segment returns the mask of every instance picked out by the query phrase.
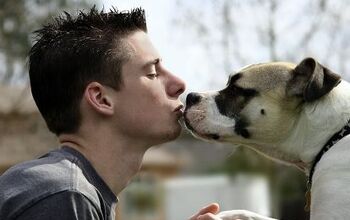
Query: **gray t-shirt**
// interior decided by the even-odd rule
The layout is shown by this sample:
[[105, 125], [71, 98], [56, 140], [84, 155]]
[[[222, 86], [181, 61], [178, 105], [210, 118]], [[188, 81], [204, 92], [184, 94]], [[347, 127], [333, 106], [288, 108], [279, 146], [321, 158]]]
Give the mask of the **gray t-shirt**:
[[100, 220], [114, 220], [115, 216], [115, 207], [118, 200], [113, 193], [84, 156], [77, 151], [67, 147], [60, 148], [62, 149], [52, 151], [41, 158], [23, 163], [15, 166], [6, 171], [0, 178], [0, 220], [10, 220], [14, 219], [19, 220], [64, 220], [85, 220], [89, 219]]

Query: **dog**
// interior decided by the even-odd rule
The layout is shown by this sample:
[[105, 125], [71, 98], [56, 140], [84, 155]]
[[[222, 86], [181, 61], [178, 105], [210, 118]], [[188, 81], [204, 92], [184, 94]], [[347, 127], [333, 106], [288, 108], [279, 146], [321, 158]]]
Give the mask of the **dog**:
[[[344, 80], [337, 74], [322, 65], [313, 58], [307, 57], [298, 64], [283, 62], [277, 62], [254, 64], [245, 67], [230, 76], [225, 88], [219, 91], [198, 93], [189, 93], [186, 98], [186, 107], [184, 113], [184, 119], [186, 126], [194, 136], [208, 141], [221, 142], [228, 142], [236, 145], [248, 147], [276, 161], [295, 166], [309, 176], [309, 186], [311, 190], [310, 220], [350, 219], [350, 134], [349, 120], [350, 116], [350, 84]], [[238, 219], [266, 220], [272, 219], [244, 210], [233, 210], [219, 213], [218, 217], [225, 220]]]

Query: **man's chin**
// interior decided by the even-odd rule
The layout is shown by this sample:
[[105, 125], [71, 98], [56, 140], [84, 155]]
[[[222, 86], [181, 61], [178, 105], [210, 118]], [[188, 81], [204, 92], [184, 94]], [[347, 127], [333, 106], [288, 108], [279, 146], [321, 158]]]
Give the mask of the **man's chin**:
[[172, 141], [179, 137], [181, 133], [182, 129], [181, 125], [179, 124], [178, 124], [170, 130], [164, 134], [164, 138], [163, 142], [165, 143], [166, 142]]
[[176, 128], [175, 127], [173, 131], [169, 132], [169, 141], [170, 141], [174, 140], [180, 136], [182, 129], [181, 125], [179, 123], [178, 126]]

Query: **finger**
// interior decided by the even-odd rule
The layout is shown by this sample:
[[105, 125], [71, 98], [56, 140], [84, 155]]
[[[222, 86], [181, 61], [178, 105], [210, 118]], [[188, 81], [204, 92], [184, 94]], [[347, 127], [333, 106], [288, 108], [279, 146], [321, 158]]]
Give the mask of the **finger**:
[[202, 215], [207, 213], [211, 213], [215, 214], [219, 212], [219, 205], [217, 203], [213, 203], [211, 204], [210, 204], [207, 206], [203, 208], [199, 211], [198, 215]]
[[208, 213], [212, 213], [215, 214], [219, 212], [219, 205], [217, 203], [213, 203], [203, 208], [196, 214], [192, 216], [191, 217], [189, 220], [196, 220], [198, 216]]
[[197, 220], [221, 220], [221, 218], [220, 218], [215, 215], [211, 213], [206, 213], [206, 214], [198, 216]]

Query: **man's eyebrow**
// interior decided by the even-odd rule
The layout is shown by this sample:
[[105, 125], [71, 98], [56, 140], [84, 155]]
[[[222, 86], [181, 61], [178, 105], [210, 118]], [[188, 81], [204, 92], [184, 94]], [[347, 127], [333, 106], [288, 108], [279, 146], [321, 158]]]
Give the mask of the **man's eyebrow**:
[[163, 60], [161, 58], [157, 58], [155, 59], [154, 59], [150, 61], [146, 62], [146, 64], [144, 65], [144, 69], [145, 68], [151, 65], [155, 65], [161, 62]]

